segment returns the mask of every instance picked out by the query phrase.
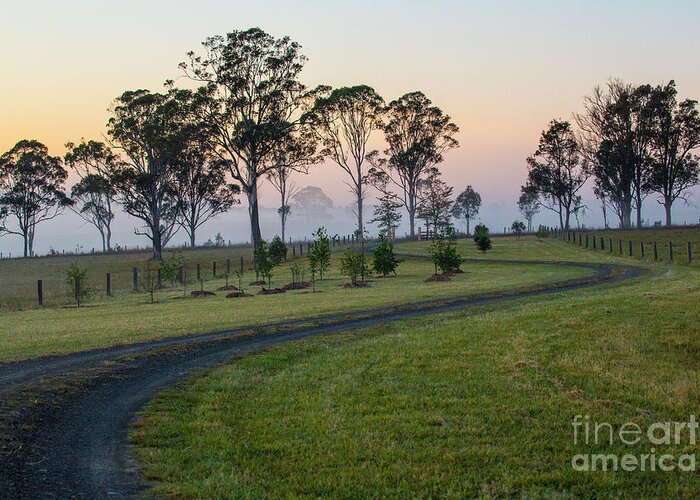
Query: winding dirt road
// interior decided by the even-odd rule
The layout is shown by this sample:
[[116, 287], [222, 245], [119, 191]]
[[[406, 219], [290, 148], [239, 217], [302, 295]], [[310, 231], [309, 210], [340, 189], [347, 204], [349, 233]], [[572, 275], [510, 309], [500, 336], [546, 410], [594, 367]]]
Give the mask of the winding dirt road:
[[594, 270], [593, 276], [546, 284], [538, 288], [498, 294], [452, 298], [306, 319], [298, 321], [174, 338], [4, 364], [0, 364], [0, 498], [109, 498], [132, 497], [144, 491], [137, 466], [129, 458], [127, 434], [139, 411], [159, 392], [196, 373], [239, 356], [286, 342], [420, 316], [522, 298], [568, 291], [637, 277], [643, 270], [634, 266], [564, 262], [480, 260], [486, 262], [572, 266]]

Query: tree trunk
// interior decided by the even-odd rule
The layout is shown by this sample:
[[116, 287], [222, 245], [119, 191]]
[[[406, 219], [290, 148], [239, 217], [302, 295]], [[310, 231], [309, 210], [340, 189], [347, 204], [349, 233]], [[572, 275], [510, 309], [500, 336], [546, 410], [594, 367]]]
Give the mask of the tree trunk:
[[257, 179], [254, 179], [250, 187], [245, 191], [248, 199], [248, 206], [251, 229], [251, 242], [254, 248], [257, 248], [261, 240], [261, 234], [259, 220], [259, 213], [257, 191]]
[[27, 232], [25, 232], [23, 236], [24, 242], [24, 250], [23, 254], [25, 258], [28, 257], [29, 247], [29, 240], [28, 242], [29, 237]]
[[153, 259], [158, 261], [162, 260], [162, 237], [160, 229], [160, 218], [155, 216], [154, 222], [151, 228], [152, 239], [153, 249]]
[[642, 228], [642, 205], [641, 207], [642, 202], [640, 197], [637, 197], [636, 218], [636, 222], [637, 228]]
[[107, 252], [111, 252], [112, 249], [111, 244], [111, 225], [107, 223], [106, 230], [106, 242]]
[[285, 208], [283, 207], [282, 206], [281, 221], [281, 238], [282, 242], [286, 242], [285, 236], [286, 230], [285, 232], [286, 226], [286, 215], [284, 212]]
[[190, 242], [191, 248], [193, 248], [194, 249], [196, 245], [196, 237], [194, 228], [191, 228], [190, 231]]
[[471, 235], [470, 234], [470, 218], [468, 217], [466, 218], [467, 228], [467, 236]]
[[671, 212], [673, 200], [669, 197], [665, 197], [664, 200], [664, 205], [666, 217], [666, 226], [671, 228], [672, 224], [672, 212]]
[[415, 237], [415, 225], [416, 203], [415, 188], [410, 186], [408, 194], [408, 204], [407, 208], [409, 219], [409, 223], [410, 237], [413, 238]]
[[364, 238], [363, 221], [363, 207], [362, 186], [361, 182], [356, 186], [357, 202], [357, 211], [358, 223], [359, 237], [361, 238], [361, 242]]

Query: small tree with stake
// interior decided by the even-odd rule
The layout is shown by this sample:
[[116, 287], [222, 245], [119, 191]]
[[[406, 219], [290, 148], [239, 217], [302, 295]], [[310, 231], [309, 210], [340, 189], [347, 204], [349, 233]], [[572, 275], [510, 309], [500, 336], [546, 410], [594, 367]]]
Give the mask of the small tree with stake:
[[314, 241], [312, 242], [310, 251], [308, 255], [309, 266], [312, 270], [312, 274], [318, 273], [322, 281], [323, 279], [323, 275], [330, 268], [331, 252], [330, 239], [324, 226], [317, 228], [317, 231], [312, 234]]
[[450, 226], [446, 232], [437, 234], [428, 250], [435, 267], [435, 273], [437, 276], [438, 268], [443, 274], [447, 274], [459, 271], [462, 260], [456, 249], [456, 235], [454, 230]]
[[272, 271], [276, 265], [274, 260], [270, 254], [270, 246], [263, 240], [261, 240], [254, 253], [254, 258], [256, 273], [260, 275], [263, 279], [268, 281], [268, 288], [271, 288], [271, 283]]
[[178, 279], [182, 279], [181, 272], [184, 266], [184, 258], [182, 253], [179, 249], [169, 253], [163, 260], [160, 266], [162, 280], [169, 281], [172, 287]]
[[82, 269], [73, 263], [72, 263], [66, 273], [66, 283], [71, 297], [75, 300], [77, 307], [79, 307], [90, 294], [90, 290], [87, 281], [87, 269]]
[[488, 227], [483, 224], [478, 224], [475, 228], [475, 232], [474, 239], [475, 243], [479, 250], [484, 253], [492, 248], [492, 244]]
[[149, 260], [146, 265], [145, 270], [146, 271], [142, 273], [142, 277], [139, 281], [141, 286], [145, 291], [149, 293], [150, 299], [150, 303], [153, 304], [154, 302], [154, 292], [158, 289], [159, 285], [158, 274], [158, 269], [154, 267], [152, 260]]
[[370, 273], [366, 258], [364, 254], [354, 249], [350, 249], [341, 259], [341, 273], [345, 276], [349, 277], [353, 286], [364, 285], [364, 280]]

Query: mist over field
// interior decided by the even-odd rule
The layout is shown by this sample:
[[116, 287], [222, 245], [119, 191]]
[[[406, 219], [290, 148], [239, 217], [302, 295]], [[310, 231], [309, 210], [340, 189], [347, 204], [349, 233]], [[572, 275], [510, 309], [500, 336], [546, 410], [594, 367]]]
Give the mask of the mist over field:
[[[43, 256], [52, 249], [58, 252], [81, 252], [100, 251], [99, 235], [92, 226], [70, 211], [66, 211], [62, 216], [39, 226], [36, 238], [36, 253]], [[329, 217], [309, 217], [294, 210], [288, 219], [287, 236], [293, 240], [302, 240], [310, 237], [312, 232], [322, 225], [326, 227], [331, 235], [337, 234], [341, 236], [352, 233], [356, 221], [348, 196], [344, 204], [335, 204]], [[197, 237], [199, 246], [220, 233], [227, 243], [246, 243], [250, 241], [249, 224], [245, 203], [225, 214], [217, 216], [202, 227]], [[502, 198], [494, 200], [485, 199], [478, 218], [496, 233], [501, 232], [515, 220], [523, 217], [517, 210], [516, 199]], [[113, 240], [116, 245], [131, 248], [137, 247], [148, 248], [148, 239], [134, 234], [134, 228], [139, 226], [139, 222], [120, 211], [115, 215]], [[698, 224], [700, 215], [698, 189], [689, 200], [692, 204], [678, 203], [674, 208], [675, 221], [680, 225]], [[260, 212], [261, 225], [264, 238], [269, 239], [280, 233], [280, 223], [276, 208], [266, 207], [263, 202]], [[603, 221], [598, 201], [591, 197], [584, 199], [589, 208], [579, 222], [588, 227], [602, 227]], [[0, 250], [5, 258], [10, 253], [14, 256], [20, 256], [22, 245], [21, 237], [8, 235], [0, 238]], [[663, 220], [663, 206], [653, 201], [651, 195], [645, 206], [645, 218], [651, 226], [655, 220]], [[557, 226], [556, 215], [542, 211], [535, 219], [535, 225]], [[186, 234], [181, 230], [173, 237], [171, 245], [182, 245], [187, 243]], [[398, 237], [406, 235], [408, 228], [404, 217], [396, 233]], [[376, 224], [368, 224], [368, 229], [371, 235], [377, 235]], [[464, 223], [456, 222], [457, 229], [464, 231]]]

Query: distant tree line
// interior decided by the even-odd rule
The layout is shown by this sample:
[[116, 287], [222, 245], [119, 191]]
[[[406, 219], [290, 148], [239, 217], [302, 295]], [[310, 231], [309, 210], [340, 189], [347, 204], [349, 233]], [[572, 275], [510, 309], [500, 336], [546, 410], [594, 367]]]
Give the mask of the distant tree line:
[[583, 112], [574, 115], [577, 130], [567, 121], [553, 120], [541, 135], [538, 148], [527, 160], [528, 170], [527, 183], [522, 189], [518, 205], [531, 226], [531, 218], [540, 206], [557, 214], [561, 229], [569, 229], [572, 216], [577, 218], [585, 209], [580, 192], [589, 178], [593, 178], [595, 195], [600, 201], [606, 228], [610, 211], [616, 215], [622, 228], [643, 225], [642, 211], [644, 199], [651, 194], [657, 195], [659, 203], [664, 206], [667, 226], [672, 225], [672, 207], [677, 200], [685, 200], [689, 190], [700, 182], [700, 170], [696, 151], [700, 144], [700, 118], [697, 101], [688, 99], [679, 102], [675, 82], [657, 86], [626, 84], [618, 80], [611, 80], [605, 87], [598, 87], [585, 100]]

